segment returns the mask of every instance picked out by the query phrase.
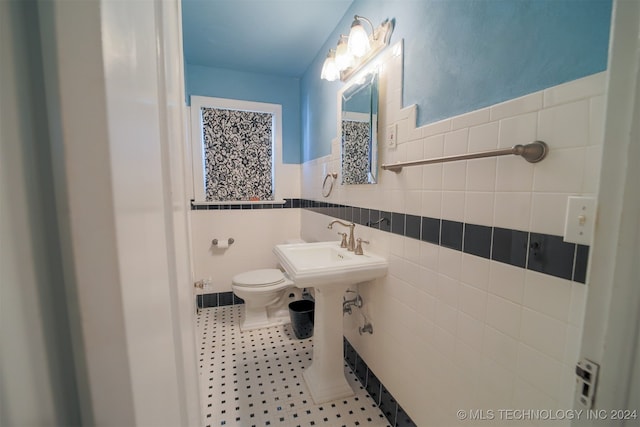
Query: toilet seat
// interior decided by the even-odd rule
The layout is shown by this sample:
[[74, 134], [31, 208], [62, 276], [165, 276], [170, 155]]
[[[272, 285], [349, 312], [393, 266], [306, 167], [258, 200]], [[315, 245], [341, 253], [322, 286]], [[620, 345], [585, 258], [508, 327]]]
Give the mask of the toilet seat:
[[253, 270], [241, 273], [233, 277], [232, 281], [235, 286], [251, 288], [255, 288], [272, 286], [284, 283], [285, 281], [285, 275], [278, 269], [260, 269], [258, 270]]
[[294, 283], [280, 269], [263, 269], [244, 272], [232, 277], [232, 292], [244, 301], [240, 327], [242, 331], [262, 328], [289, 323], [290, 319], [288, 304], [291, 300], [301, 299], [301, 290], [295, 287]]

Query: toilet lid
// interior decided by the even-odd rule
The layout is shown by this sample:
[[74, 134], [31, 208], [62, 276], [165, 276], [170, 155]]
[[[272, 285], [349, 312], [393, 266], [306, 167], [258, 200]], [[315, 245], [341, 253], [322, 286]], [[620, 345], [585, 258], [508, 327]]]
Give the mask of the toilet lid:
[[285, 280], [283, 273], [277, 269], [261, 269], [259, 270], [253, 270], [239, 274], [233, 277], [234, 284], [242, 286], [250, 286], [255, 287], [275, 285], [281, 283]]

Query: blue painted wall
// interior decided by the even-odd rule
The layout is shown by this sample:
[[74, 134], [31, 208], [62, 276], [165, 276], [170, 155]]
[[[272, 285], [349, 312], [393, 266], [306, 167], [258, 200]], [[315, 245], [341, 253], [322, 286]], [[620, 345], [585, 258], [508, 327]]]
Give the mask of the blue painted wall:
[[606, 70], [612, 0], [454, 0], [392, 1], [356, 0], [307, 71], [302, 79], [303, 137], [302, 157], [305, 161], [329, 154], [332, 139], [336, 137], [336, 94], [343, 83], [321, 81], [319, 77], [322, 64], [329, 48], [334, 47], [340, 33], [347, 33], [354, 14], [364, 15], [377, 24], [387, 18], [395, 18], [396, 24], [391, 43], [405, 39], [403, 105], [418, 104], [418, 126], [464, 113]]
[[261, 74], [201, 66], [197, 65], [185, 64], [185, 80], [187, 99], [188, 104], [191, 95], [215, 97], [278, 104], [282, 105], [283, 147], [283, 163], [301, 163], [301, 112], [300, 79], [296, 78]]

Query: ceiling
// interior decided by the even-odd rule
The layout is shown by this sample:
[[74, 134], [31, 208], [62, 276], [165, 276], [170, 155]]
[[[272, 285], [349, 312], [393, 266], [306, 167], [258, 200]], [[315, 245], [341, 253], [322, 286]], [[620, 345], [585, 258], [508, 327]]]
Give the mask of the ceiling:
[[353, 0], [182, 0], [183, 37], [185, 62], [190, 64], [293, 77], [301, 77], [329, 37], [346, 12]]

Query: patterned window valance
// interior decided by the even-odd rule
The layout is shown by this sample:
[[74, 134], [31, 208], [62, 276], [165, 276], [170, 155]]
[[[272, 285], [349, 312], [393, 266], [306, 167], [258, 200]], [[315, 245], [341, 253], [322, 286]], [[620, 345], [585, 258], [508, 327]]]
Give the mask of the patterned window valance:
[[203, 107], [201, 111], [205, 162], [205, 185], [206, 201], [253, 201], [274, 199], [273, 176], [273, 113], [212, 108]]

